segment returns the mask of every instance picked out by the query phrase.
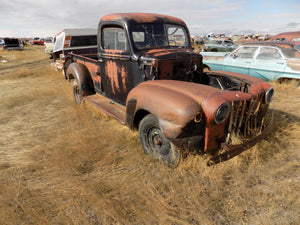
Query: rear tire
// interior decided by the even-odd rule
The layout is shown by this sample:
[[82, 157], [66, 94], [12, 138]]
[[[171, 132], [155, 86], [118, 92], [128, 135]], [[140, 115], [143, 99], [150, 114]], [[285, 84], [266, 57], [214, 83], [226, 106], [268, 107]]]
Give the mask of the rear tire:
[[63, 65], [62, 72], [64, 76], [65, 79], [68, 80], [69, 80], [69, 77], [67, 75], [67, 70], [68, 66], [73, 62], [71, 60], [67, 60]]
[[162, 134], [158, 121], [154, 115], [150, 114], [144, 117], [141, 121], [139, 125], [139, 136], [141, 144], [143, 148], [144, 152], [152, 158], [159, 160], [168, 165], [168, 166], [173, 168], [177, 166], [179, 162], [181, 157], [181, 153], [179, 149]]
[[74, 79], [73, 86], [73, 92], [74, 100], [76, 104], [80, 105], [82, 101], [82, 91], [80, 85], [78, 83], [77, 79]]

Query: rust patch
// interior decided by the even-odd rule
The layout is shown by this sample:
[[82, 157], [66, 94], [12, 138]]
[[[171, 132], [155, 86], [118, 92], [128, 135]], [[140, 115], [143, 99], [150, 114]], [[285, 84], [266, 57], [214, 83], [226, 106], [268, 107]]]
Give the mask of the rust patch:
[[[108, 60], [105, 66], [105, 71], [107, 71], [107, 75], [109, 78], [111, 83], [112, 91], [115, 94], [121, 89], [127, 92], [126, 80], [126, 76], [127, 74], [126, 70], [123, 66], [119, 67], [117, 66], [116, 62], [112, 61], [113, 60]], [[120, 82], [122, 86], [121, 88], [120, 86]]]
[[184, 25], [185, 25], [184, 21], [178, 18], [170, 16], [158, 14], [146, 13], [118, 13], [116, 14], [110, 14], [103, 17], [102, 17], [101, 21], [103, 22], [108, 21], [124, 21], [122, 22], [129, 21], [134, 21], [137, 23], [149, 23], [154, 22], [159, 20], [164, 21], [168, 23], [178, 23]]

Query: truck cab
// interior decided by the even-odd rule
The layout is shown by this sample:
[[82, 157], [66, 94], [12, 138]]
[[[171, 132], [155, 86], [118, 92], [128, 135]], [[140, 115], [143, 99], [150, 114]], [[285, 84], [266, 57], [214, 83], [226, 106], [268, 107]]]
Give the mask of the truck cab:
[[102, 88], [101, 92], [104, 92], [106, 96], [113, 99], [119, 103], [125, 105], [129, 91], [143, 81], [158, 79], [157, 80], [165, 79], [170, 80], [183, 80], [188, 81], [193, 79], [193, 72], [201, 73], [202, 56], [193, 52], [190, 40], [190, 35], [184, 22], [173, 17], [168, 16], [164, 17], [153, 14], [116, 14], [103, 17], [99, 23], [98, 28], [98, 60], [100, 64], [100, 78], [101, 85], [96, 85]]

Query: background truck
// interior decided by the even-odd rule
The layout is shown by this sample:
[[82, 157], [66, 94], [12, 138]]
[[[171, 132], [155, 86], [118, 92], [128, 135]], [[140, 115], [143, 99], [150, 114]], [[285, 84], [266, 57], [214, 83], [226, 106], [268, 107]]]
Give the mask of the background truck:
[[52, 59], [53, 57], [53, 55], [54, 41], [52, 37], [46, 37], [44, 40], [43, 46], [44, 44], [44, 49], [45, 53], [50, 55], [49, 58]]
[[52, 53], [53, 61], [54, 59], [56, 69], [62, 70], [65, 77], [67, 77], [65, 73], [68, 66], [71, 62], [68, 54], [72, 52], [78, 54], [97, 54], [97, 33], [96, 29], [86, 28], [79, 28], [77, 29], [65, 29], [56, 35], [54, 39], [54, 45]]
[[[214, 156], [208, 161], [209, 165], [231, 158], [253, 145], [271, 129], [272, 118], [267, 126], [265, 122], [265, 116], [273, 95], [273, 87], [268, 83], [256, 78], [241, 74], [226, 72], [203, 72], [202, 56], [193, 52], [190, 40], [190, 35], [186, 25], [183, 21], [177, 18], [164, 15], [154, 14], [132, 13], [128, 14], [113, 14], [105, 16], [100, 20], [98, 27], [98, 53], [93, 55], [89, 54], [70, 54], [72, 62], [67, 69], [67, 76], [69, 80], [74, 79], [73, 92], [75, 101], [78, 105], [84, 99], [99, 107], [103, 111], [129, 127], [138, 130], [141, 144], [145, 153], [172, 166], [177, 166], [183, 151], [209, 152]], [[234, 145], [235, 136], [239, 138], [240, 142]], [[218, 155], [219, 149], [226, 150]]]

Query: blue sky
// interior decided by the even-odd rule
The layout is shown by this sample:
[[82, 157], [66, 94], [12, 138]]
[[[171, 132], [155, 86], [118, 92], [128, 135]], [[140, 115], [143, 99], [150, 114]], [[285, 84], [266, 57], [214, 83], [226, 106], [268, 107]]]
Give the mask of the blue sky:
[[211, 32], [217, 33], [236, 34], [261, 33], [262, 34], [274, 34], [282, 32], [300, 30], [300, 0], [254, 0], [250, 1], [242, 0], [213, 0], [209, 1], [205, 0], [169, 0], [165, 1], [159, 0], [55, 0], [13, 0], [7, 1], [1, 0], [0, 5], [0, 37], [10, 36], [19, 37], [46, 36], [52, 36], [66, 28], [96, 28], [99, 20], [103, 15], [120, 12], [149, 12], [165, 14], [175, 16], [184, 20], [187, 24], [192, 35], [204, 35]]

